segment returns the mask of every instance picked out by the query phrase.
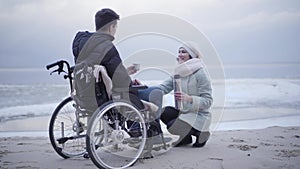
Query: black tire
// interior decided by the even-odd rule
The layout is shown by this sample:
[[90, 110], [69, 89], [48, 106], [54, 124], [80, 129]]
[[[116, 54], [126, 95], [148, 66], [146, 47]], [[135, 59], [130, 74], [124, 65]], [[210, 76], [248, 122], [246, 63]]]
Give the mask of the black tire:
[[[80, 156], [83, 156], [86, 151], [85, 148], [85, 142], [86, 130], [83, 130], [79, 133], [76, 128], [76, 132], [74, 129], [74, 124], [79, 124], [77, 123], [76, 122], [76, 114], [75, 116], [76, 109], [74, 106], [75, 103], [71, 97], [68, 97], [59, 104], [54, 111], [51, 117], [51, 119], [49, 125], [49, 136], [51, 144], [56, 152], [62, 157], [64, 158], [68, 158]], [[81, 125], [82, 129], [84, 124]]]
[[[95, 111], [90, 120], [87, 131], [86, 144], [87, 150], [91, 159], [95, 165], [99, 168], [126, 168], [133, 165], [136, 161], [141, 156], [145, 146], [147, 134], [146, 127], [143, 116], [142, 115], [135, 106], [133, 106], [126, 101], [121, 100], [119, 101], [112, 100], [107, 102], [101, 106]], [[131, 124], [132, 120], [140, 125], [141, 136], [137, 137], [130, 136], [128, 132], [130, 129], [129, 121]], [[121, 121], [117, 123], [114, 123], [119, 120], [114, 120], [114, 117], [109, 114], [114, 113]], [[134, 144], [136, 145], [136, 147], [130, 146]]]

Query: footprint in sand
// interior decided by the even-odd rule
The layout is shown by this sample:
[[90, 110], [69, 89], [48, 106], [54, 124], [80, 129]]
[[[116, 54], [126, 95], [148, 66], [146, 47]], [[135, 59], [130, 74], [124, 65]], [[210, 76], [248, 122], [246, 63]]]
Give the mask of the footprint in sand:
[[242, 139], [238, 139], [230, 137], [232, 138], [230, 139], [234, 142], [241, 143], [242, 142], [246, 142]]
[[274, 136], [274, 138], [278, 138], [283, 139], [286, 137], [280, 136]]
[[285, 157], [289, 158], [292, 157], [296, 157], [300, 156], [300, 149], [295, 149], [297, 150], [274, 150], [279, 153], [276, 155], [280, 157]]
[[300, 138], [300, 136], [298, 135], [294, 135], [295, 138]]
[[258, 146], [248, 145], [234, 145], [232, 144], [227, 147], [232, 148], [237, 148], [243, 151], [250, 151], [250, 150], [258, 148]]

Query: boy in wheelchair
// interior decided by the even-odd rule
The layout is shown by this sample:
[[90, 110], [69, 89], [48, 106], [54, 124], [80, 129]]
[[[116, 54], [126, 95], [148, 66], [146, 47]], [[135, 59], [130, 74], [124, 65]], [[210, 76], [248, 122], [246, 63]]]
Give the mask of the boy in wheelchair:
[[[155, 113], [145, 115], [152, 117], [148, 117], [149, 125], [148, 137], [153, 137], [151, 136], [162, 134], [160, 126], [157, 119], [159, 118], [162, 102], [162, 92], [154, 88], [143, 89], [135, 87], [137, 81], [132, 81], [129, 74], [137, 72], [132, 68], [134, 67], [125, 68], [117, 50], [112, 41], [113, 41], [117, 26], [117, 20], [119, 20], [119, 15], [110, 9], [102, 9], [96, 13], [95, 18], [96, 32], [92, 33], [86, 32], [78, 32], [73, 42], [73, 53], [75, 58], [74, 79], [74, 87], [73, 98], [82, 111], [83, 109], [90, 117], [101, 105], [110, 100], [119, 99], [123, 99], [129, 102], [133, 105], [140, 111], [151, 111]], [[125, 130], [132, 137], [138, 137], [141, 135], [140, 131], [140, 127], [138, 123], [128, 120], [126, 126], [131, 126]], [[123, 115], [118, 113], [118, 111], [107, 113], [107, 120], [114, 121], [111, 119], [118, 117], [121, 124], [122, 122]], [[116, 124], [112, 123], [110, 125], [113, 129]], [[142, 99], [146, 101], [141, 101]], [[139, 97], [140, 94], [141, 100]]]

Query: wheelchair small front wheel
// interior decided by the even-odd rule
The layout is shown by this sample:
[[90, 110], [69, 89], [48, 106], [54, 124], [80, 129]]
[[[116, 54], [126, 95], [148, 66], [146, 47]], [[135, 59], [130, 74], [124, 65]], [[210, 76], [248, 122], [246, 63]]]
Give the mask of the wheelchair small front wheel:
[[[87, 131], [86, 144], [87, 150], [91, 159], [95, 165], [99, 168], [126, 168], [134, 164], [138, 160], [142, 153], [144, 149], [146, 141], [147, 133], [146, 127], [143, 115], [139, 111], [136, 107], [130, 104], [126, 101], [121, 100], [119, 101], [111, 100], [99, 107], [94, 113], [89, 122]], [[135, 134], [131, 134], [133, 130]]]

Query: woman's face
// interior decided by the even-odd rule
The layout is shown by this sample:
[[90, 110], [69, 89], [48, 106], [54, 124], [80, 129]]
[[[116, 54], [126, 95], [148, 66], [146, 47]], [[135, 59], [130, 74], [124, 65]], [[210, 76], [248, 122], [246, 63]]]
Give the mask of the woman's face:
[[178, 51], [178, 56], [177, 60], [180, 64], [181, 63], [185, 62], [190, 59], [190, 56], [186, 49], [182, 47], [180, 47]]

